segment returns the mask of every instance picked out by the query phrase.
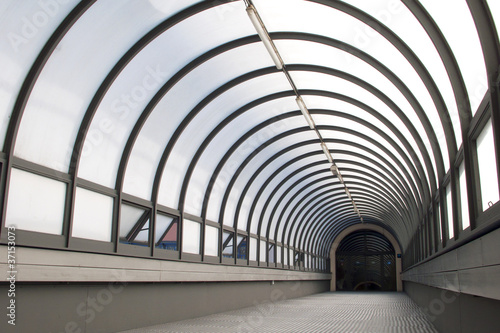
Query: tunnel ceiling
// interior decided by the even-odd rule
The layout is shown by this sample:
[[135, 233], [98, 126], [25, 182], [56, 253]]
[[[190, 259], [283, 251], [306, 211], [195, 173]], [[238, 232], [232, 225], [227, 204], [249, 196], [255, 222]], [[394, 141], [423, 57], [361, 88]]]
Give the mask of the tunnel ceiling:
[[[159, 226], [162, 214], [220, 226], [229, 231], [258, 236], [271, 242], [327, 257], [333, 238], [342, 230], [356, 223], [375, 223], [391, 231], [405, 249], [462, 145], [463, 134], [488, 89], [485, 59], [471, 11], [466, 1], [327, 0], [179, 1], [145, 0], [119, 0], [79, 1], [63, 0], [27, 1], [4, 0], [0, 3], [1, 27], [6, 37], [1, 40], [2, 74], [0, 143], [9, 166], [10, 189], [36, 183], [54, 208], [49, 222], [44, 227], [19, 219], [20, 229], [110, 242], [120, 224], [130, 223], [130, 216], [149, 209], [154, 212], [142, 226], [145, 231], [152, 222]], [[497, 1], [485, 1], [487, 17], [499, 20]], [[7, 206], [7, 217], [15, 218], [15, 195]], [[97, 219], [85, 221], [86, 214], [100, 215]]]

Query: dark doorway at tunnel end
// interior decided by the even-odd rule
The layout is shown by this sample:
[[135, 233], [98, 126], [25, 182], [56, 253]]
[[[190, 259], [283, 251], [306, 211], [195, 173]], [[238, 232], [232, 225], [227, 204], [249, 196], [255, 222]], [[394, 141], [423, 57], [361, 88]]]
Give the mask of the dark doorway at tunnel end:
[[378, 232], [367, 230], [360, 230], [352, 233], [343, 239], [338, 248], [336, 255], [336, 289], [339, 291], [396, 291], [396, 257], [394, 248], [388, 239]]

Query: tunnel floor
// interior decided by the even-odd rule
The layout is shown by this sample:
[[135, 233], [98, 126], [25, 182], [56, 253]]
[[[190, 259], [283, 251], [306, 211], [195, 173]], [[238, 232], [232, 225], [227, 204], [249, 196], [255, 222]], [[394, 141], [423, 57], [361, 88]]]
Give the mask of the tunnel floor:
[[166, 324], [125, 331], [123, 333], [195, 332], [200, 333], [211, 332], [215, 333], [224, 332], [256, 332], [260, 333], [269, 332], [298, 332], [325, 332], [359, 333], [363, 332], [378, 333], [414, 333], [438, 332], [417, 305], [405, 293], [387, 292], [328, 292], [310, 296], [288, 300], [262, 302], [252, 307]]

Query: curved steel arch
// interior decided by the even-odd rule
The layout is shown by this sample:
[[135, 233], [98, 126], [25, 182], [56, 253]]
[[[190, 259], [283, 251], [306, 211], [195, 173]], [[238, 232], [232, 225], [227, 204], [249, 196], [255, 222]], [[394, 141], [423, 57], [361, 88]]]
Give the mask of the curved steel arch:
[[[213, 184], [217, 178], [216, 176], [220, 171], [222, 167], [229, 157], [229, 155], [237, 148], [235, 147], [226, 153], [226, 157], [222, 159], [211, 178], [212, 179], [211, 184]], [[250, 132], [245, 134], [245, 136], [241, 138], [237, 146], [243, 143], [244, 139], [256, 133], [259, 129], [264, 127], [268, 125], [267, 122], [266, 124], [256, 127]], [[242, 170], [244, 165], [248, 163], [253, 156], [260, 150], [271, 143], [266, 143], [266, 144], [256, 149], [255, 154], [253, 154], [246, 159], [237, 172], [239, 174]], [[292, 117], [297, 115], [299, 113], [295, 112], [296, 113], [291, 113], [283, 115], [278, 117], [274, 117], [275, 120], [279, 120], [283, 119], [287, 117]], [[211, 189], [208, 189], [205, 193], [204, 197], [206, 202], [208, 200]], [[228, 198], [228, 193], [226, 190], [226, 194], [225, 198]], [[233, 179], [230, 183], [231, 184], [235, 183]], [[221, 218], [223, 218], [221, 209]], [[196, 158], [195, 159], [199, 158], [199, 156]], [[206, 207], [206, 204], [203, 205]], [[391, 164], [387, 163], [389, 165]]]
[[[381, 156], [374, 152], [370, 150], [370, 151], [364, 147], [355, 143], [348, 141], [344, 140], [340, 140], [334, 139], [333, 142], [338, 143], [344, 143], [348, 145], [357, 146], [358, 148], [366, 150], [378, 158], [382, 161], [384, 161], [387, 166], [391, 167], [391, 163], [390, 163]], [[353, 133], [355, 132], [348, 129], [341, 128], [338, 128], [339, 132]], [[392, 169], [393, 173], [397, 175], [400, 174], [393, 167]], [[361, 137], [367, 137], [362, 134], [357, 133], [360, 134], [357, 136]], [[330, 139], [325, 139], [325, 142], [331, 142]], [[333, 127], [332, 127], [328, 126], [328, 128], [335, 128]], [[382, 147], [381, 150], [385, 150]], [[370, 143], [370, 140], [366, 140], [369, 141]], [[391, 156], [390, 154], [387, 155]]]
[[[358, 221], [359, 219], [352, 211], [352, 202], [346, 198], [343, 201], [345, 202], [339, 206], [338, 201], [332, 201], [324, 205], [330, 204], [331, 206], [335, 206], [339, 208], [339, 209], [330, 212], [331, 215], [330, 220], [333, 219], [333, 215], [336, 215], [335, 219], [339, 219], [339, 215], [343, 215], [351, 217]], [[291, 225], [289, 229], [290, 231], [288, 234], [288, 244], [293, 244], [296, 246], [298, 246], [297, 240], [299, 228], [300, 227], [298, 223], [299, 214], [297, 214]], [[373, 195], [373, 201], [378, 202], [382, 206], [386, 206], [385, 204], [377, 195]], [[295, 223], [297, 226], [293, 242], [290, 238], [294, 229]], [[310, 207], [307, 212], [304, 216], [308, 214], [312, 214], [314, 207]], [[384, 210], [390, 215], [394, 212], [391, 211], [387, 211], [387, 206]], [[318, 222], [329, 223], [326, 218]], [[305, 210], [306, 206], [302, 209]]]
[[[392, 132], [401, 142], [408, 151], [413, 161], [413, 164], [410, 160], [398, 143], [397, 143], [384, 132], [380, 130], [375, 126], [364, 120], [359, 117], [338, 111], [328, 110], [310, 109], [311, 114], [324, 114], [331, 115], [342, 114], [342, 117], [356, 122], [365, 126], [383, 137], [400, 155], [410, 170], [419, 189], [419, 193], [423, 202], [430, 200], [430, 191], [429, 193], [427, 178], [417, 157], [415, 152], [409, 143], [399, 130], [393, 126], [388, 126]], [[384, 117], [368, 106], [362, 103], [353, 101], [351, 103], [350, 99], [338, 94], [333, 93], [331, 94], [321, 94], [320, 96], [332, 97], [333, 98], [346, 101], [354, 105], [359, 106], [364, 110], [376, 117], [385, 124], [390, 122]], [[305, 95], [309, 95], [308, 91], [301, 91]]]
[[[252, 209], [251, 209], [249, 214], [248, 221], [251, 221], [251, 217], [253, 213], [254, 208], [256, 205], [258, 200], [266, 185], [264, 185], [263, 187], [262, 185], [260, 192], [259, 190], [259, 194], [255, 197], [254, 202], [252, 205]], [[262, 216], [259, 220], [259, 229], [262, 222]], [[269, 201], [272, 199], [272, 195], [268, 197], [267, 201]], [[381, 160], [385, 160], [383, 158], [379, 157]], [[386, 164], [390, 165], [390, 163], [388, 163]], [[266, 182], [267, 184], [270, 182]], [[329, 177], [334, 177], [332, 176], [331, 176]]]
[[[230, 42], [230, 43], [234, 43], [235, 47], [237, 46], [235, 45], [243, 45], [246, 43], [253, 41], [255, 41], [255, 39], [251, 40], [248, 38], [244, 38], [239, 40]], [[287, 35], [288, 39], [292, 37]], [[162, 169], [160, 165], [158, 169]], [[158, 172], [157, 175], [156, 179], [158, 179]], [[370, 57], [366, 55], [368, 59]], [[134, 140], [135, 139], [130, 140], [133, 142]], [[154, 194], [157, 191], [153, 191]], [[400, 88], [401, 89], [399, 85], [398, 88]], [[159, 164], [163, 164], [165, 163], [161, 163]], [[365, 60], [366, 62], [366, 59], [362, 59]], [[157, 182], [154, 183], [157, 184]], [[302, 35], [301, 33], [300, 35]], [[167, 148], [166, 150], [168, 150]], [[373, 67], [373, 64], [372, 65]], [[132, 139], [132, 136], [131, 137]], [[170, 145], [170, 142], [169, 143]], [[163, 161], [163, 158], [162, 159]], [[166, 158], [165, 159], [166, 161]], [[123, 171], [122, 172], [123, 174]]]
[[[379, 205], [375, 204], [378, 202], [381, 207], [380, 212], [392, 212], [387, 209], [387, 202], [378, 196], [376, 190], [373, 186], [363, 187], [363, 196], [370, 196], [370, 209], [374, 210]], [[313, 228], [313, 227], [317, 228], [318, 226], [311, 222], [305, 226], [300, 236], [295, 235], [299, 237], [298, 244], [302, 244], [302, 238], [309, 232], [307, 231]], [[321, 219], [317, 219], [319, 226], [322, 222], [326, 223], [326, 219]], [[385, 224], [389, 225], [392, 223], [386, 219]], [[358, 199], [357, 201], [363, 202]], [[333, 204], [335, 203], [331, 202]], [[401, 223], [398, 224], [401, 225]]]
[[[348, 181], [349, 187], [358, 205], [367, 212], [367, 221], [374, 221], [386, 227], [392, 227], [403, 240], [411, 234], [400, 230], [416, 227], [432, 198], [439, 190], [445, 175], [443, 156], [433, 125], [443, 125], [450, 163], [453, 169], [457, 152], [453, 126], [448, 121], [449, 115], [440, 91], [427, 69], [409, 46], [390, 29], [360, 9], [340, 1], [310, 0], [315, 3], [331, 7], [352, 16], [376, 30], [397, 49], [415, 69], [436, 106], [440, 122], [431, 123], [421, 105], [402, 80], [374, 58], [353, 46], [325, 36], [296, 32], [270, 32], [274, 39], [316, 42], [343, 50], [361, 59], [384, 75], [409, 102], [418, 117], [432, 146], [432, 153], [426, 148], [420, 135], [398, 106], [380, 91], [362, 79], [332, 68], [303, 64], [286, 64], [287, 71], [303, 71], [328, 74], [347, 80], [375, 95], [402, 120], [415, 141], [422, 157], [416, 155], [414, 147], [391, 122], [374, 109], [358, 100], [332, 92], [303, 89], [299, 94], [334, 97], [359, 107], [381, 120], [391, 132], [378, 131], [386, 139], [385, 145], [375, 146], [383, 150], [391, 145], [396, 151], [375, 166], [382, 165], [381, 171], [365, 166], [376, 173], [356, 169], [362, 162], [350, 161]], [[319, 185], [303, 179], [287, 187], [284, 181], [264, 199], [261, 191], [257, 200], [266, 201], [259, 218], [258, 234], [271, 240], [271, 228], [275, 227], [274, 236], [277, 241], [279, 228], [283, 227], [282, 240], [288, 228], [289, 241], [294, 229], [294, 243], [310, 250], [321, 240], [329, 235], [320, 231], [346, 227], [357, 220], [348, 208], [345, 199], [338, 199], [342, 193], [340, 188], [320, 192], [328, 187], [318, 186], [305, 193], [302, 185]], [[168, 18], [149, 31], [118, 60], [98, 87], [83, 115], [73, 147], [67, 179], [66, 212], [63, 235], [70, 237], [71, 223], [76, 185], [82, 185], [77, 176], [84, 141], [100, 104], [119, 75], [151, 41], [178, 23], [194, 15], [235, 0], [214, 0], [200, 2]], [[167, 93], [189, 73], [206, 61], [233, 49], [260, 42], [257, 34], [226, 42], [205, 52], [175, 73], [159, 90], [148, 104], [133, 127], [122, 154], [116, 178], [115, 189], [108, 189], [89, 182], [88, 188], [117, 197], [113, 222], [114, 229], [119, 221], [123, 187], [130, 155], [147, 119]], [[64, 36], [96, 1], [92, 0], [79, 2], [49, 38], [30, 69], [17, 96], [7, 131], [4, 149], [7, 155], [7, 185], [12, 166], [20, 166], [21, 162], [14, 158], [14, 149], [24, 110], [44, 68], [52, 53]], [[447, 71], [459, 109], [466, 163], [471, 163], [468, 133], [472, 116], [467, 103], [467, 91], [456, 60], [439, 28], [419, 2], [402, 0], [422, 25], [435, 45]], [[164, 168], [186, 125], [209, 103], [228, 90], [249, 80], [280, 72], [272, 66], [246, 73], [215, 88], [186, 116], [166, 145], [156, 169], [151, 195], [152, 212], [155, 213]], [[496, 72], [500, 57], [500, 46], [484, 1], [467, 0], [483, 46], [489, 75]], [[218, 124], [205, 139], [186, 169], [180, 196], [184, 198], [197, 163], [212, 139], [219, 135], [218, 131], [238, 116], [236, 111]], [[277, 157], [314, 142], [303, 141], [278, 151], [270, 158], [264, 159], [237, 200], [235, 215], [238, 216], [250, 186], [257, 183], [257, 178]], [[231, 191], [248, 164], [259, 157], [260, 150], [256, 150], [240, 166], [225, 189], [220, 209], [222, 215], [230, 201]], [[264, 188], [271, 184], [271, 180], [288, 172], [287, 167], [308, 157], [323, 154], [319, 149], [310, 153], [302, 154], [280, 167], [274, 167], [273, 174], [262, 182]], [[311, 203], [313, 198], [326, 193], [332, 193], [320, 207], [300, 206], [294, 201], [301, 195]], [[215, 169], [206, 190], [201, 216], [205, 220], [215, 178], [220, 170]], [[274, 91], [249, 105], [254, 105], [277, 98], [295, 96], [293, 91]], [[360, 124], [364, 120], [340, 111], [310, 109], [312, 114], [339, 114]], [[305, 127], [297, 127], [282, 133], [281, 137], [309, 130]], [[311, 214], [307, 224], [297, 224], [296, 220], [300, 214]], [[218, 167], [223, 165], [234, 149], [228, 149], [220, 159]], [[303, 165], [284, 179], [289, 179], [312, 166]], [[265, 236], [263, 220], [267, 211], [271, 212]], [[254, 131], [275, 121], [276, 117], [257, 125]], [[285, 115], [291, 117], [300, 117], [299, 111], [293, 110]], [[179, 208], [182, 215], [184, 199], [180, 199]], [[28, 165], [27, 169], [36, 172], [38, 167]], [[467, 175], [467, 184], [472, 184], [470, 171]], [[283, 222], [297, 212], [295, 220]], [[342, 142], [327, 137], [324, 142]], [[319, 124], [318, 129], [336, 128]], [[361, 161], [368, 161], [368, 157], [358, 156]], [[151, 228], [155, 225], [154, 213], [151, 220]], [[344, 140], [351, 148], [355, 142]], [[434, 171], [432, 162], [436, 164], [437, 176]], [[316, 162], [317, 167], [327, 162]], [[455, 181], [451, 170], [452, 186]], [[395, 141], [388, 133], [397, 136]], [[267, 146], [276, 141], [268, 140]], [[397, 163], [400, 171], [392, 166]], [[457, 192], [452, 193], [456, 202]], [[250, 134], [242, 133], [242, 139]], [[278, 218], [274, 226], [271, 221]], [[495, 133], [497, 142], [500, 134]], [[293, 212], [286, 212], [290, 206]], [[327, 171], [320, 170], [317, 175]]]
[[[339, 233], [343, 230], [351, 226], [360, 224], [359, 221], [353, 220], [349, 221], [344, 221], [342, 225], [337, 228], [330, 224], [324, 224], [318, 228], [317, 228], [311, 233], [310, 238], [312, 240], [310, 245], [311, 251], [315, 252], [324, 256], [324, 257], [328, 257], [328, 253], [331, 246], [331, 242], [330, 239], [335, 237], [335, 235]], [[382, 226], [387, 229], [390, 229], [390, 226], [387, 226], [378, 220], [373, 218], [367, 217], [364, 224], [376, 224]]]
[[[305, 71], [321, 73], [341, 78], [353, 83], [361, 87], [374, 95], [392, 110], [397, 117], [401, 120], [411, 134], [421, 153], [429, 176], [429, 181], [431, 188], [431, 193], [434, 193], [436, 189], [436, 183], [437, 181], [427, 148], [425, 146], [422, 139], [412, 123], [405, 114], [394, 102], [378, 89], [375, 87], [353, 75], [340, 71], [336, 69], [312, 65], [288, 65], [287, 67], [289, 71]], [[356, 100], [350, 100], [348, 96], [346, 101], [363, 109], [371, 114], [374, 110], [377, 114], [376, 117], [380, 119], [385, 118], [369, 106], [365, 109], [365, 105]], [[391, 131], [399, 137], [399, 131], [394, 127], [391, 122], [389, 122], [388, 128], [397, 130]], [[416, 163], [417, 168], [420, 163]], [[308, 90], [302, 90], [306, 92]]]
[[[294, 149], [303, 145], [312, 144], [316, 143], [311, 141], [312, 142], [305, 142], [296, 144], [281, 152], [275, 155], [270, 159], [263, 164], [253, 175], [246, 185], [242, 192], [237, 206], [235, 220], [235, 229], [237, 225], [238, 213], [240, 209], [243, 200], [254, 179], [264, 170], [267, 165], [280, 156], [286, 152]], [[244, 167], [252, 157], [248, 157], [246, 161], [240, 166], [230, 182], [226, 191], [225, 198], [224, 202], [226, 202], [232, 185], [236, 180], [237, 175], [243, 171]], [[294, 163], [302, 157], [299, 156], [281, 167], [280, 169], [276, 170], [274, 174], [271, 178], [274, 178], [281, 170]], [[313, 151], [308, 154], [304, 156], [304, 158], [310, 156], [323, 154], [319, 151]], [[391, 174], [394, 179], [392, 180], [396, 182], [395, 176]], [[379, 165], [380, 169], [385, 169], [383, 166]], [[375, 161], [371, 160], [372, 163], [379, 164]], [[398, 191], [402, 194], [401, 190], [398, 186]], [[224, 204], [221, 210], [223, 212], [225, 204]], [[283, 210], [282, 214], [281, 214], [279, 219], [282, 219]], [[363, 156], [356, 154], [359, 158]], [[338, 162], [344, 162], [342, 159]], [[206, 194], [205, 198], [209, 197]], [[359, 162], [352, 162], [357, 164]], [[375, 172], [379, 173], [378, 171], [374, 170]], [[383, 178], [388, 177], [384, 175]]]
[[426, 132], [434, 152], [436, 162], [438, 171], [438, 179], [442, 179], [445, 173], [441, 150], [439, 146], [437, 137], [434, 131], [431, 123], [421, 105], [413, 94], [401, 79], [376, 59], [370, 55], [356, 48], [351, 45], [335, 39], [323, 36], [304, 33], [299, 33], [281, 32], [279, 33], [271, 33], [272, 39], [310, 41], [343, 50], [357, 57], [376, 69], [388, 79], [403, 94], [414, 110], [419, 118], [422, 125]]
[[[335, 223], [341, 225], [345, 228], [344, 222], [340, 223], [337, 222], [341, 221], [346, 218], [351, 218], [355, 223], [359, 223], [359, 219], [355, 216], [352, 215], [349, 211], [345, 212], [338, 212], [334, 215], [327, 216], [328, 212], [326, 210], [334, 204], [330, 204], [324, 208], [324, 210], [321, 214], [321, 218], [316, 219], [317, 223], [314, 225], [310, 223], [304, 226], [302, 231], [298, 230], [300, 234], [299, 238], [297, 242], [298, 246], [313, 252], [313, 244], [318, 240], [317, 238], [323, 235], [318, 231], [331, 224]], [[378, 209], [376, 204], [372, 204], [370, 208], [364, 211], [366, 216], [368, 216], [365, 212], [374, 213], [379, 213], [382, 211]], [[379, 217], [376, 219], [380, 221]], [[331, 209], [329, 213], [332, 213]]]
[[[209, 188], [204, 196], [205, 200], [205, 203], [209, 197], [210, 190]], [[229, 187], [231, 187], [233, 185], [235, 180], [234, 179], [230, 181]], [[237, 172], [238, 175], [242, 170], [241, 166]], [[212, 179], [216, 178], [214, 177], [216, 176], [212, 176]], [[203, 207], [206, 207], [206, 204], [204, 204]], [[424, 188], [425, 189], [427, 189], [425, 185]], [[429, 191], [427, 190], [428, 191], [423, 191], [425, 192]], [[327, 94], [326, 94], [324, 95], [329, 95]], [[227, 199], [227, 194], [226, 197]]]
[[[221, 169], [223, 164], [227, 161], [228, 156], [237, 148], [232, 148], [226, 155], [226, 157], [222, 159], [212, 177], [211, 176], [212, 182], [211, 181], [212, 185], [216, 178], [217, 170]], [[255, 132], [253, 131], [249, 133], [246, 134], [245, 137], [249, 137], [250, 136], [254, 133], [260, 128], [267, 126], [267, 124], [263, 125], [265, 126], [261, 126], [254, 128]], [[297, 114], [293, 114], [289, 113], [288, 115], [284, 115], [281, 117], [275, 117], [275, 119], [279, 120], [289, 116], [294, 116]], [[207, 198], [205, 199], [206, 201], [209, 197], [209, 189], [205, 194], [204, 198]], [[243, 138], [238, 142], [241, 142], [237, 145], [242, 144], [244, 138]], [[184, 188], [185, 189], [187, 185], [185, 181]], [[191, 171], [194, 166], [192, 165], [193, 166], [190, 167]], [[221, 218], [223, 218], [222, 215], [222, 209], [221, 212]], [[255, 151], [258, 152], [260, 148]], [[247, 159], [246, 163], [250, 160], [248, 159]], [[389, 163], [387, 163], [387, 165], [392, 165]]]
[[[376, 170], [370, 168], [371, 173], [361, 170], [352, 168], [348, 168], [344, 167], [343, 169], [344, 173], [349, 172], [354, 172], [358, 174], [366, 177], [366, 179], [370, 179], [370, 181], [379, 186], [384, 186], [388, 188], [383, 191], [387, 192], [394, 197], [394, 200], [399, 202], [402, 205], [409, 207], [411, 204], [402, 194], [397, 187], [396, 189], [393, 183], [392, 187], [387, 185], [390, 183], [384, 183], [381, 178], [385, 178], [385, 176], [381, 174]], [[391, 180], [385, 179], [386, 182], [390, 182]], [[361, 167], [365, 167], [359, 164], [357, 165]], [[374, 174], [378, 174], [376, 178]], [[389, 189], [390, 188], [394, 191], [390, 191]], [[345, 164], [347, 162], [342, 162]]]
[[31, 93], [45, 65], [56, 48], [59, 42], [63, 39], [66, 34], [79, 19], [97, 0], [90, 0], [85, 2], [80, 2], [67, 16], [50, 37], [37, 57], [24, 81], [19, 93], [18, 93], [11, 117], [7, 131], [6, 138], [4, 145], [4, 150], [10, 157], [10, 161], [13, 153], [19, 127], [27, 103]]
[[[293, 184], [289, 187], [287, 189], [281, 196], [276, 203], [275, 206], [279, 206], [280, 202], [286, 197], [288, 193], [287, 191], [291, 191], [292, 188], [303, 182], [304, 179], [307, 179], [308, 175], [298, 180]], [[266, 203], [266, 204], [262, 210], [261, 216], [259, 220], [261, 225], [264, 214], [266, 206], [270, 200], [270, 199], [279, 188], [281, 184], [275, 188], [275, 190]], [[287, 205], [285, 207], [295, 199], [302, 191], [302, 189], [296, 191], [288, 201]], [[268, 223], [267, 231], [265, 237], [269, 239], [269, 233], [271, 225]], [[321, 170], [310, 174], [311, 177], [316, 174], [320, 174], [326, 172], [323, 170]], [[379, 193], [379, 195], [375, 196], [376, 200], [374, 201], [378, 201], [378, 198], [383, 197], [382, 193]], [[338, 189], [339, 193], [344, 193], [343, 187]], [[272, 221], [272, 218], [276, 209], [274, 209], [269, 219]], [[284, 179], [281, 183], [285, 183], [288, 179]], [[350, 182], [349, 188], [351, 188], [352, 182], [348, 181]], [[311, 186], [312, 183], [310, 183], [305, 186]], [[400, 209], [404, 210], [404, 207], [400, 207]], [[354, 179], [359, 177], [353, 176]], [[283, 211], [287, 208], [283, 208], [282, 212]]]
[[[417, 202], [420, 197], [420, 202], [425, 202], [425, 193], [424, 189], [425, 185], [422, 181], [418, 182], [422, 178], [417, 173], [413, 165], [399, 145], [386, 134], [374, 126], [365, 121], [361, 118], [344, 113], [340, 113], [335, 111], [325, 110], [312, 110], [311, 112], [321, 113], [329, 115], [339, 115], [343, 118], [356, 121], [356, 122], [365, 126], [381, 136], [383, 138], [399, 153], [407, 165], [413, 177], [407, 175], [409, 183], [417, 183], [413, 185], [418, 187], [414, 189], [414, 194]], [[395, 163], [401, 168], [403, 172], [406, 170], [405, 166], [389, 151], [385, 147], [381, 145], [381, 150], [385, 152], [388, 156], [394, 159]], [[323, 125], [319, 125], [317, 129], [321, 129]]]
[[[241, 196], [240, 201], [240, 203], [243, 197], [244, 197], [244, 193], [246, 193], [246, 191], [250, 186], [252, 182], [250, 182], [252, 181], [248, 182], [246, 189], [242, 192], [242, 196]], [[320, 151], [316, 152], [316, 154], [320, 154], [323, 152], [318, 152]], [[357, 155], [361, 157], [363, 156], [359, 155]], [[347, 153], [351, 153], [349, 152], [344, 152]], [[306, 144], [308, 143], [304, 143], [302, 144]], [[395, 177], [394, 174], [393, 177]], [[222, 212], [221, 213], [222, 215]], [[281, 217], [280, 218], [281, 220]], [[236, 227], [236, 224], [235, 225]]]
[[[325, 232], [327, 239], [323, 244], [325, 246], [323, 251], [326, 251], [326, 256], [330, 257], [330, 250], [333, 243], [335, 239], [345, 228], [343, 229], [331, 229], [330, 232]], [[371, 224], [376, 225], [388, 231], [396, 240], [401, 248], [402, 250], [401, 242], [399, 238], [396, 235], [395, 231], [389, 226], [387, 226], [375, 220], [371, 220], [364, 223], [367, 225]]]
[[422, 80], [433, 100], [442, 123], [448, 148], [450, 166], [454, 163], [457, 151], [457, 146], [454, 131], [449, 122], [450, 116], [448, 110], [438, 87], [427, 69], [409, 46], [395, 33], [374, 17], [355, 7], [340, 1], [316, 0], [310, 0], [336, 9], [344, 12], [358, 19], [371, 27], [377, 31], [399, 51], [408, 61], [416, 71]]
[[[157, 173], [156, 179], [159, 179], [159, 173]], [[155, 184], [158, 184], [158, 182], [155, 182]], [[157, 191], [154, 191], [155, 194]], [[123, 174], [123, 170], [121, 173]], [[173, 141], [168, 142], [170, 143]], [[159, 169], [161, 169], [160, 167]], [[163, 158], [162, 159], [163, 161]]]
[[[413, 164], [408, 159], [406, 155], [396, 143], [383, 132], [359, 118], [350, 115], [345, 113], [335, 113], [334, 111], [322, 110], [316, 112], [327, 114], [340, 114], [347, 119], [354, 120], [364, 124], [381, 135], [383, 137], [399, 152], [412, 171], [415, 178], [420, 179], [425, 176], [422, 169], [418, 170], [419, 176], [413, 168]], [[214, 138], [217, 132], [218, 132], [233, 119], [237, 116], [237, 112], [242, 113], [248, 111], [251, 107], [248, 105], [243, 107], [236, 112], [232, 114], [218, 126], [212, 132], [195, 155], [194, 160], [199, 159], [201, 154], [207, 146], [210, 140]], [[429, 194], [428, 189], [421, 182], [418, 186], [420, 190], [415, 192], [425, 196]], [[402, 135], [398, 132], [394, 133], [400, 138], [407, 149], [411, 149], [410, 153], [414, 152]], [[205, 212], [208, 198], [211, 191], [211, 185], [204, 196], [203, 212]], [[341, 97], [341, 95], [332, 93], [321, 92], [320, 95], [331, 97], [333, 96], [337, 97]], [[222, 166], [222, 162], [214, 174], [211, 179], [215, 179], [217, 174]], [[193, 171], [194, 165], [192, 162], [189, 168], [188, 176]], [[304, 94], [313, 94], [317, 91], [308, 91]], [[419, 165], [414, 155], [412, 154], [415, 163]], [[268, 100], [268, 99], [263, 98], [259, 101], [264, 102]], [[275, 98], [282, 97], [282, 95], [275, 95]], [[388, 121], [382, 121], [390, 126]], [[399, 160], [395, 158], [395, 163], [398, 163]], [[406, 169], [400, 164], [401, 169]], [[293, 96], [292, 91], [288, 95]], [[255, 101], [255, 105], [258, 105], [257, 101]], [[312, 113], [317, 111], [314, 110], [311, 110]], [[424, 197], [422, 201], [426, 201]], [[366, 106], [364, 107], [368, 108], [370, 107]]]
[[[290, 200], [283, 209], [280, 215], [278, 220], [281, 221], [282, 221], [284, 217], [283, 216], [288, 208], [288, 205], [292, 204]], [[310, 204], [315, 200], [316, 200], [316, 197], [318, 197], [327, 192], [319, 192], [316, 196], [309, 200], [311, 201], [305, 204], [305, 206], [306, 206]], [[294, 210], [299, 206], [294, 206], [294, 207], [290, 213], [289, 215], [293, 215], [293, 210]], [[278, 239], [277, 230], [276, 233], [274, 237], [274, 239]], [[315, 190], [317, 191], [321, 190], [323, 186], [320, 187]]]

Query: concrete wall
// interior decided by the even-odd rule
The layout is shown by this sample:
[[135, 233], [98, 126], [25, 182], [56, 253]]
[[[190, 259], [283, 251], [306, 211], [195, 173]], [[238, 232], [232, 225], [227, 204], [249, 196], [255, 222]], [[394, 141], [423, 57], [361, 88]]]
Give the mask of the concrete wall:
[[412, 268], [404, 272], [402, 276], [403, 281], [413, 282], [455, 292], [500, 300], [500, 228], [487, 234], [456, 249]]
[[[331, 275], [323, 273], [228, 265], [196, 263], [52, 250], [17, 247], [16, 252], [15, 297], [9, 296], [10, 283], [0, 282], [0, 319], [0, 332], [41, 333], [107, 333], [187, 319], [240, 308], [262, 304], [262, 312], [256, 313], [256, 318], [242, 318], [242, 322], [257, 320], [259, 316], [269, 315], [269, 305], [277, 301], [328, 291]], [[0, 281], [7, 281], [9, 269], [5, 247], [0, 246]], [[8, 325], [9, 301], [15, 300], [16, 327]]]
[[500, 332], [500, 301], [487, 298], [459, 293], [411, 282], [404, 282], [404, 287], [405, 291], [423, 310], [428, 316], [437, 329], [442, 333], [496, 333]]
[[[260, 312], [249, 318], [240, 318], [245, 323], [249, 324], [257, 322], [260, 316], [272, 315], [272, 302], [323, 292], [329, 290], [329, 281], [278, 281], [273, 284], [269, 282], [179, 283], [126, 283], [122, 282], [93, 284], [27, 284], [21, 283], [16, 286], [16, 324], [15, 328], [8, 324], [4, 313], [0, 325], [0, 332], [74, 333], [93, 332], [113, 332], [186, 319], [256, 305], [262, 305]], [[6, 309], [7, 286], [3, 284], [0, 288], [1, 309]]]
[[431, 260], [415, 266], [403, 273], [404, 290], [427, 314], [440, 332], [447, 333], [467, 333], [471, 332], [490, 333], [500, 333], [500, 229], [497, 229], [452, 251], [446, 253]]

